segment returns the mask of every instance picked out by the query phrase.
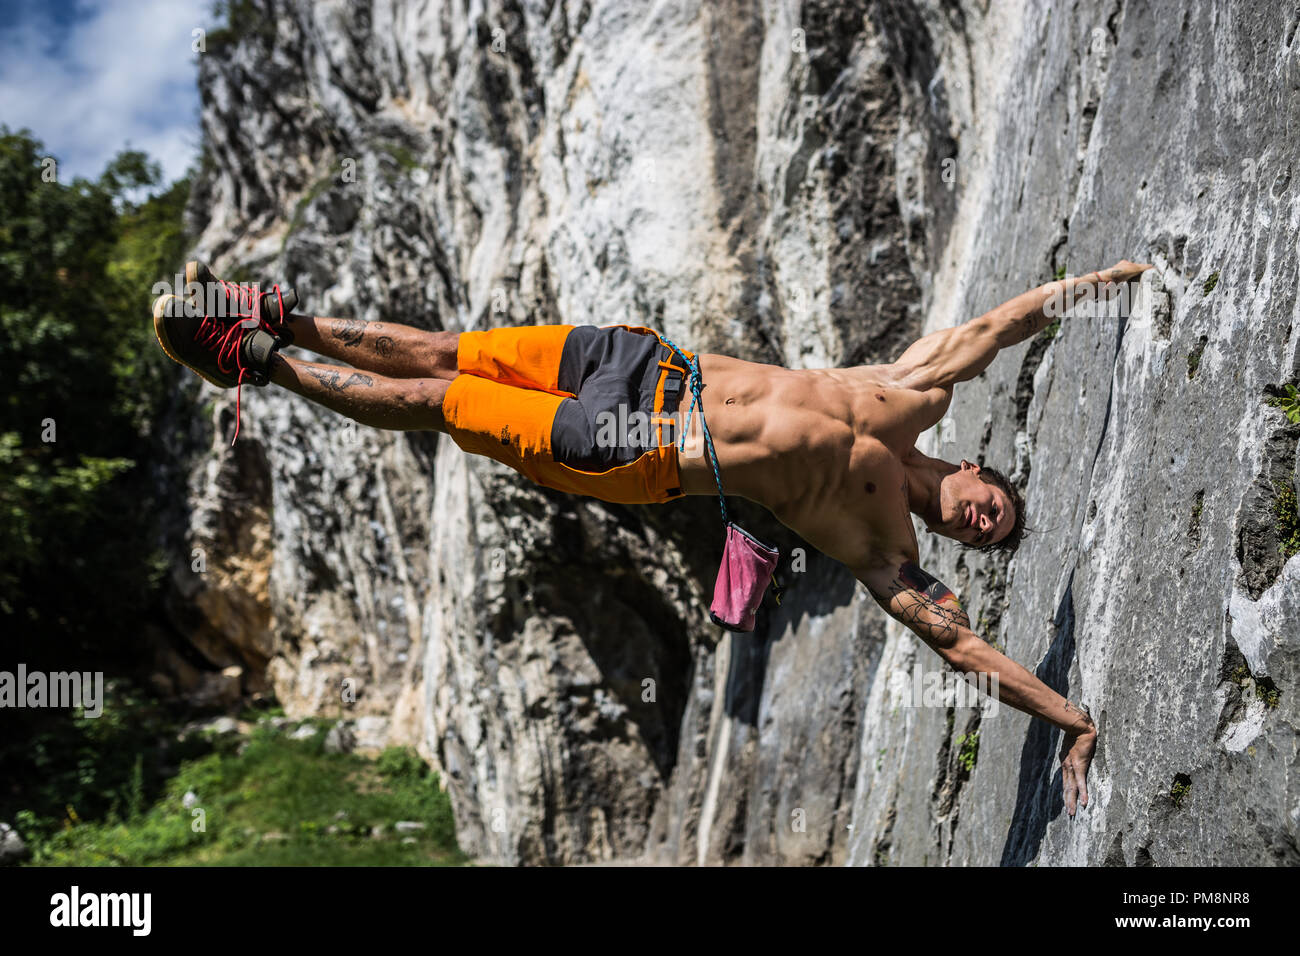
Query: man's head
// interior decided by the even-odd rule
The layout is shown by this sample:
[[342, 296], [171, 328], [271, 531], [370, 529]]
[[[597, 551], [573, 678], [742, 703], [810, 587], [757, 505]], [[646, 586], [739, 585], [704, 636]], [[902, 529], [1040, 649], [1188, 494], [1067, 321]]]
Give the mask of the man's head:
[[1018, 548], [1025, 529], [1023, 497], [1001, 472], [962, 460], [957, 470], [944, 477], [940, 483], [939, 500], [941, 522], [929, 526], [930, 530], [982, 551], [1004, 550], [1013, 552]]

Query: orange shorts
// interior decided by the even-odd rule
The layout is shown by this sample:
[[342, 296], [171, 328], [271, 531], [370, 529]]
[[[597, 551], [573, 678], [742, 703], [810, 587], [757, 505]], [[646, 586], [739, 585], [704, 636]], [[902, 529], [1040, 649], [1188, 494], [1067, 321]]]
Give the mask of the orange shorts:
[[451, 383], [442, 402], [448, 433], [463, 451], [497, 459], [542, 486], [619, 503], [660, 503], [682, 496], [677, 450], [676, 411], [687, 387], [685, 364], [652, 329], [627, 326], [598, 327], [561, 325], [506, 328], [461, 333], [458, 342], [458, 375]]

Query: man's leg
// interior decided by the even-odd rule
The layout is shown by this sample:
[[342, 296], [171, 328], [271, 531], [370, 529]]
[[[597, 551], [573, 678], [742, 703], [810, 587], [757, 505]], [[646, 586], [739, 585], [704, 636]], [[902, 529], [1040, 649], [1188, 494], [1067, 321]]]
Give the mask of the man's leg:
[[441, 378], [391, 378], [350, 368], [306, 362], [276, 354], [270, 359], [270, 377], [272, 382], [365, 425], [389, 430], [425, 430], [446, 431], [441, 402], [451, 382]]
[[450, 380], [457, 375], [457, 345], [460, 333], [447, 331], [431, 332], [400, 324], [293, 314], [285, 323], [294, 336], [294, 344], [308, 350], [390, 378], [416, 379], [431, 378]]

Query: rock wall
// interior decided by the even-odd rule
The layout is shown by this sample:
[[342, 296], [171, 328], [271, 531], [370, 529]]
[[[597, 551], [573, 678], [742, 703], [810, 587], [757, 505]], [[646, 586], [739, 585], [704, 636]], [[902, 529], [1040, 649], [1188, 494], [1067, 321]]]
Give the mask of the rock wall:
[[[444, 772], [464, 849], [493, 863], [559, 863], [631, 858], [680, 863], [1295, 863], [1300, 816], [1295, 701], [1297, 563], [1279, 554], [1278, 487], [1293, 486], [1299, 430], [1264, 400], [1296, 376], [1297, 217], [1292, 124], [1300, 114], [1300, 16], [1286, 3], [957, 3], [938, 0], [420, 3], [254, 0], [200, 62], [206, 161], [191, 204], [200, 254], [244, 279], [291, 279], [313, 310], [447, 330], [549, 322], [653, 324], [687, 347], [806, 368], [887, 361], [918, 334], [963, 320], [1052, 275], [1145, 256], [1157, 262], [1125, 316], [1081, 315], [1006, 354], [959, 393], [949, 420], [923, 438], [922, 451], [1004, 465], [1026, 492], [1032, 535], [1009, 563], [923, 539], [922, 562], [962, 594], [983, 635], [1093, 712], [1102, 729], [1089, 810], [1071, 824], [1060, 806], [1057, 733], [1015, 712], [900, 705], [902, 689], [941, 666], [834, 565], [751, 508], [742, 519], [784, 546], [788, 594], [750, 636], [719, 635], [705, 612], [721, 542], [714, 504], [702, 498], [659, 508], [619, 507], [548, 492], [432, 436], [370, 432], [276, 390], [245, 390], [240, 443], [232, 450], [233, 396], [215, 393], [190, 474], [190, 511], [173, 575], [175, 616], [213, 667], [243, 666], [245, 689], [270, 689], [291, 712], [356, 715], [372, 745], [413, 741]], [[192, 548], [204, 547], [206, 571], [193, 572]]]

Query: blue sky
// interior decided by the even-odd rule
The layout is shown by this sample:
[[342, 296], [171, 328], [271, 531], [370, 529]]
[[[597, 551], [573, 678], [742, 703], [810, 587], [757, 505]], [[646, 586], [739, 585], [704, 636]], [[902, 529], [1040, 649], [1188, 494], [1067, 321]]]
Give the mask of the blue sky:
[[143, 150], [162, 165], [168, 180], [181, 176], [197, 153], [199, 137], [196, 53], [192, 52], [193, 29], [213, 27], [212, 0], [0, 0], [0, 123], [15, 129], [28, 128], [59, 161], [59, 178], [65, 182], [75, 175], [97, 177], [108, 159], [127, 145]]

